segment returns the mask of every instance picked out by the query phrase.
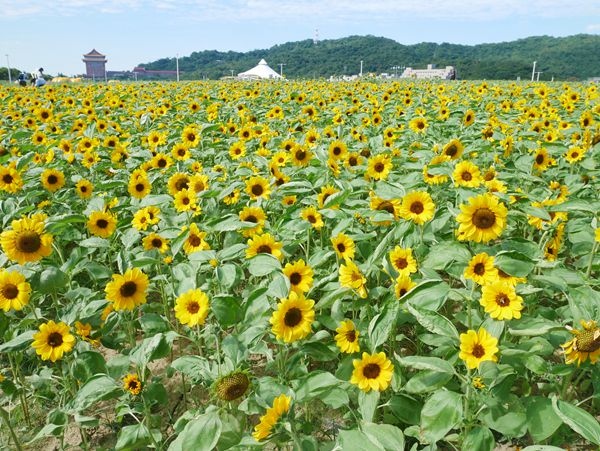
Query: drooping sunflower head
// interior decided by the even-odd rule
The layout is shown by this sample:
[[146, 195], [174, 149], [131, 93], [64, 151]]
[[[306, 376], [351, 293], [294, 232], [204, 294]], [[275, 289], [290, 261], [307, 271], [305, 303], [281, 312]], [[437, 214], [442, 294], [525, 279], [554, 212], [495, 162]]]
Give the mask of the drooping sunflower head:
[[394, 289], [396, 297], [400, 299], [412, 289], [416, 286], [416, 283], [411, 279], [409, 274], [400, 274], [397, 278], [395, 284]]
[[249, 390], [251, 384], [249, 376], [246, 371], [237, 370], [222, 376], [215, 381], [213, 385], [213, 390], [218, 398], [224, 401], [234, 401], [244, 396]]
[[561, 345], [564, 351], [566, 364], [577, 363], [578, 366], [589, 358], [591, 363], [595, 364], [600, 356], [600, 329], [597, 325], [596, 321], [590, 320], [581, 320], [582, 329], [569, 329], [574, 338]]

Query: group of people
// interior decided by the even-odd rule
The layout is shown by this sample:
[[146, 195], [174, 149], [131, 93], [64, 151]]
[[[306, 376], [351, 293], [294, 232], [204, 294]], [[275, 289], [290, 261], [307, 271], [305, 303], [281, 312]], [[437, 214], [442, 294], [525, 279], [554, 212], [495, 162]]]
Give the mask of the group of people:
[[[31, 74], [31, 78], [30, 81], [31, 85], [35, 85], [37, 87], [43, 87], [46, 83], [43, 72], [44, 68], [39, 68], [37, 74]], [[20, 86], [27, 86], [28, 75], [25, 72], [21, 72], [17, 80]]]

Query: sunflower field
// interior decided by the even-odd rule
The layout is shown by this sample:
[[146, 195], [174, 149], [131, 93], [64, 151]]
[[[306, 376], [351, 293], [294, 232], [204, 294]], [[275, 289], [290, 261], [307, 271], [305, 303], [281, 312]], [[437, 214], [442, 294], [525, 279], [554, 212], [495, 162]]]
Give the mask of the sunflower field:
[[376, 81], [367, 79], [352, 83], [243, 81], [48, 85], [41, 89], [0, 86], [0, 449], [321, 450], [466, 450], [523, 449], [527, 450], [596, 449], [600, 446], [600, 326], [600, 93], [596, 84], [554, 83]]

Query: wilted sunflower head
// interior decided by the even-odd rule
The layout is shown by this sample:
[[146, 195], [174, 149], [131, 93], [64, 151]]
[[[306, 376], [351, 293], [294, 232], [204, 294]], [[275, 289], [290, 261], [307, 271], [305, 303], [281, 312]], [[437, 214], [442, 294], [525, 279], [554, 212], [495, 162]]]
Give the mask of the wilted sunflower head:
[[251, 384], [249, 375], [246, 371], [236, 370], [226, 375], [223, 375], [214, 382], [213, 389], [218, 398], [224, 401], [233, 401], [242, 397], [246, 394]]

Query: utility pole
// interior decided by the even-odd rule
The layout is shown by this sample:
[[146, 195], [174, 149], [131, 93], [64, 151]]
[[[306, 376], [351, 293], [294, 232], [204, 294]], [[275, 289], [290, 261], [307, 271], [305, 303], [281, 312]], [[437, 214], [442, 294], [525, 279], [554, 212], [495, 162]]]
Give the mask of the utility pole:
[[533, 68], [531, 80], [533, 83], [535, 76], [536, 72], [535, 70], [537, 61], [534, 61], [533, 64]]
[[359, 74], [362, 78], [363, 72], [363, 60], [361, 60], [360, 63], [360, 74]]
[[232, 79], [233, 78], [234, 70], [232, 69], [230, 69], [231, 75]]
[[287, 65], [284, 63], [280, 63], [278, 64], [280, 67], [280, 75], [283, 79], [283, 74], [282, 72], [283, 66]]
[[8, 76], [9, 84], [13, 83], [12, 82], [11, 73], [10, 63], [9, 60], [9, 56], [7, 53], [6, 55], [8, 70]]
[[179, 67], [179, 63], [178, 52], [176, 55], [176, 74], [177, 82], [181, 81], [180, 80]]

